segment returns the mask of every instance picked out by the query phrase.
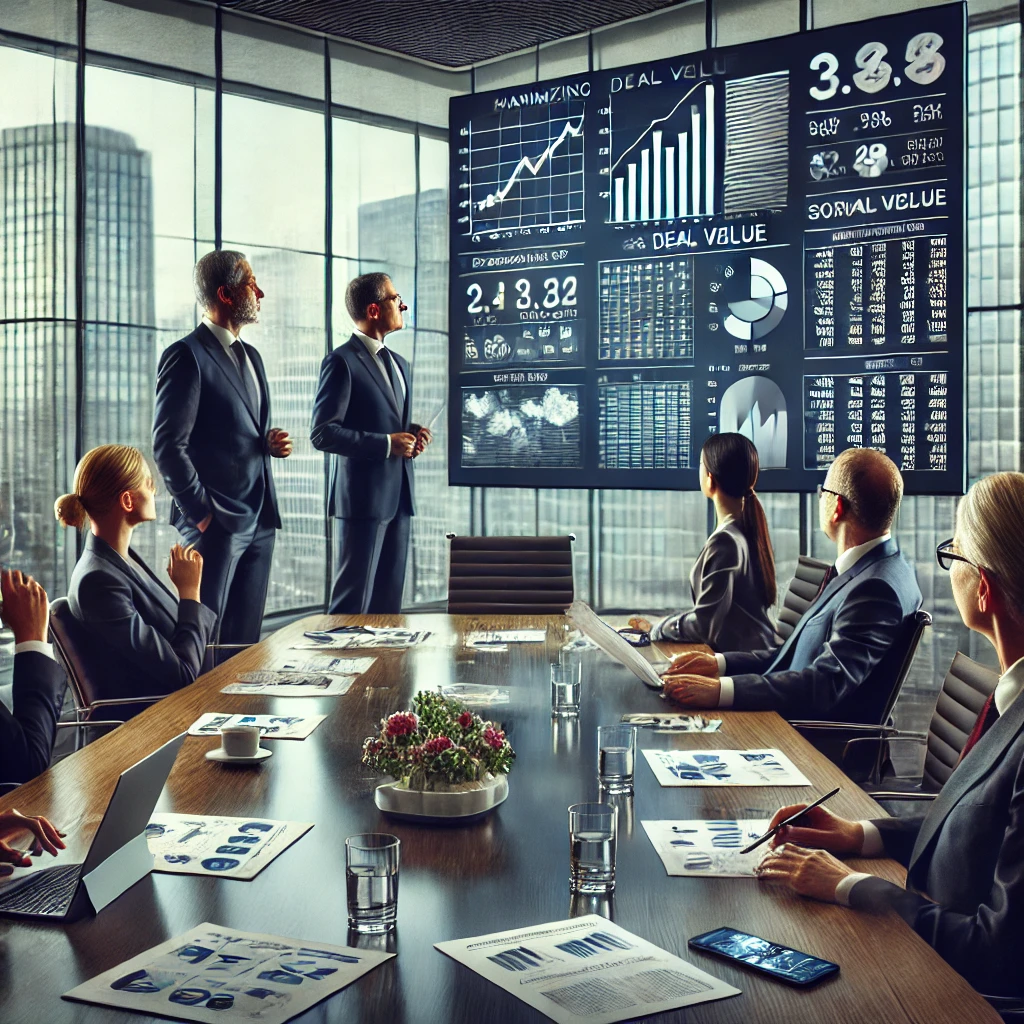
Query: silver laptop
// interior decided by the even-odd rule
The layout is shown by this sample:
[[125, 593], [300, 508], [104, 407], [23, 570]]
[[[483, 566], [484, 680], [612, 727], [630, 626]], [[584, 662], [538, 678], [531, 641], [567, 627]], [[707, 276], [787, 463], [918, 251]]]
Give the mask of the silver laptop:
[[146, 828], [186, 735], [183, 732], [121, 774], [84, 862], [78, 863], [56, 863], [44, 853], [31, 867], [15, 870], [14, 874], [0, 881], [0, 914], [37, 918], [70, 920], [101, 909], [146, 874], [152, 868], [152, 859], [144, 849]]

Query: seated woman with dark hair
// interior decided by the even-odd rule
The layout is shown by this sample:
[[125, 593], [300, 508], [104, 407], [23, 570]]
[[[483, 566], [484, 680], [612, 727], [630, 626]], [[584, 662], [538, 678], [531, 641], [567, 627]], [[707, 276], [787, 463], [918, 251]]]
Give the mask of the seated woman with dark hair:
[[90, 524], [83, 551], [69, 582], [68, 602], [74, 617], [88, 628], [88, 649], [81, 654], [88, 658], [94, 674], [105, 678], [103, 698], [170, 693], [194, 681], [201, 671], [206, 648], [216, 624], [216, 615], [199, 602], [203, 561], [196, 549], [172, 546], [166, 571], [178, 593], [177, 599], [129, 545], [136, 525], [156, 519], [153, 476], [141, 452], [129, 446], [104, 445], [87, 452], [76, 468], [73, 493], [62, 496], [55, 504], [55, 516], [64, 526], [81, 527]]
[[[991, 698], [984, 707], [952, 775], [922, 816], [854, 822], [835, 816], [820, 806], [809, 812], [799, 825], [786, 826], [773, 840], [775, 848], [757, 869], [762, 880], [785, 883], [802, 894], [866, 910], [893, 908], [981, 993], [1024, 1003], [1024, 976], [1018, 969], [1024, 937], [1024, 673], [1024, 473], [1001, 473], [975, 483], [958, 507], [955, 537], [937, 548], [939, 564], [950, 571], [953, 596], [965, 625], [994, 644], [1003, 673]], [[833, 855], [892, 856], [908, 867], [905, 889], [872, 875], [855, 873]], [[780, 808], [771, 825], [805, 806], [801, 804]]]
[[754, 491], [759, 471], [758, 453], [754, 445], [740, 433], [711, 434], [701, 450], [699, 475], [701, 491], [714, 505], [718, 522], [694, 564], [689, 579], [693, 609], [669, 615], [655, 626], [637, 616], [629, 620], [632, 627], [650, 632], [653, 640], [706, 644], [717, 651], [752, 651], [769, 649], [776, 644], [774, 628], [767, 614], [777, 598], [774, 558], [764, 511]]

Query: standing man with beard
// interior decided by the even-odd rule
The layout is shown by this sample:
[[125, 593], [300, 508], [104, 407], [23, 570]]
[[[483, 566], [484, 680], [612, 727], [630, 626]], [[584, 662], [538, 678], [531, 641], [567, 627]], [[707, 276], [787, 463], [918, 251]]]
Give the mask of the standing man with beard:
[[356, 328], [351, 338], [328, 355], [322, 362], [312, 418], [311, 441], [315, 448], [332, 454], [329, 508], [338, 521], [337, 570], [328, 610], [333, 614], [400, 613], [412, 517], [414, 510], [412, 462], [432, 440], [430, 429], [411, 422], [411, 372], [408, 362], [385, 345], [385, 336], [404, 327], [403, 312], [408, 309], [387, 273], [361, 274], [347, 285], [346, 308]]
[[154, 458], [173, 498], [170, 522], [204, 557], [201, 602], [217, 614], [220, 644], [257, 643], [266, 599], [276, 530], [282, 528], [269, 459], [289, 456], [293, 445], [286, 431], [269, 427], [271, 398], [259, 351], [238, 337], [243, 325], [256, 324], [263, 295], [244, 253], [219, 249], [203, 256], [196, 265], [194, 277], [197, 300], [206, 313], [197, 329], [165, 350], [158, 366], [153, 434]]

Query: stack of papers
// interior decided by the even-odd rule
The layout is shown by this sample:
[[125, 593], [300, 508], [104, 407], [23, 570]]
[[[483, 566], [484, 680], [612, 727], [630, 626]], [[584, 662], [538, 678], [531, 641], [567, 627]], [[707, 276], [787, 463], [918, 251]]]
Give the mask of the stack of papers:
[[810, 782], [781, 751], [773, 749], [749, 750], [694, 750], [688, 751], [643, 749], [643, 753], [660, 784], [666, 786], [810, 786]]
[[477, 631], [468, 633], [464, 637], [464, 646], [485, 649], [507, 649], [508, 643], [544, 643], [546, 636], [545, 630], [498, 630], [496, 631]]
[[717, 820], [641, 821], [669, 876], [742, 877], [752, 877], [755, 868], [771, 848], [766, 842], [748, 854], [738, 852], [768, 832], [769, 819], [743, 819], [739, 820]]
[[622, 715], [622, 721], [633, 725], [651, 729], [655, 731], [690, 732], [717, 732], [721, 727], [722, 719], [710, 719], [697, 715], [632, 713]]
[[435, 947], [561, 1024], [610, 1024], [739, 994], [738, 990], [598, 915], [587, 915], [567, 920], [473, 938], [439, 943]]
[[345, 694], [356, 679], [373, 665], [375, 658], [333, 658], [306, 662], [286, 661], [283, 665], [274, 668], [240, 673], [237, 677], [238, 681], [223, 688], [220, 693], [231, 694], [260, 694], [285, 697], [326, 696], [337, 696]]
[[443, 696], [457, 700], [468, 706], [484, 706], [507, 705], [509, 701], [509, 689], [473, 684], [442, 684], [437, 688]]
[[337, 630], [315, 631], [308, 631], [303, 634], [306, 639], [293, 645], [293, 649], [308, 650], [356, 650], [385, 648], [406, 649], [423, 643], [434, 634], [430, 631], [391, 627], [372, 628], [368, 627], [341, 627]]

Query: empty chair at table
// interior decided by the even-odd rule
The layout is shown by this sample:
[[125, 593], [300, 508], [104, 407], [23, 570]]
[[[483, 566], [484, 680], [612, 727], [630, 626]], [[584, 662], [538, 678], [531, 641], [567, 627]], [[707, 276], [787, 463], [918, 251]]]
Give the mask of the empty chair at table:
[[193, 549], [174, 545], [170, 550], [166, 571], [177, 592], [176, 597], [130, 545], [135, 526], [156, 519], [153, 475], [138, 449], [120, 445], [104, 445], [86, 453], [76, 469], [73, 493], [62, 496], [55, 504], [55, 514], [63, 526], [89, 527], [83, 551], [69, 582], [68, 604], [74, 617], [83, 627], [75, 655], [85, 661], [89, 677], [100, 682], [100, 698], [107, 700], [144, 694], [167, 694], [192, 682], [201, 671], [205, 650], [217, 621], [214, 612], [200, 603], [203, 558]]

